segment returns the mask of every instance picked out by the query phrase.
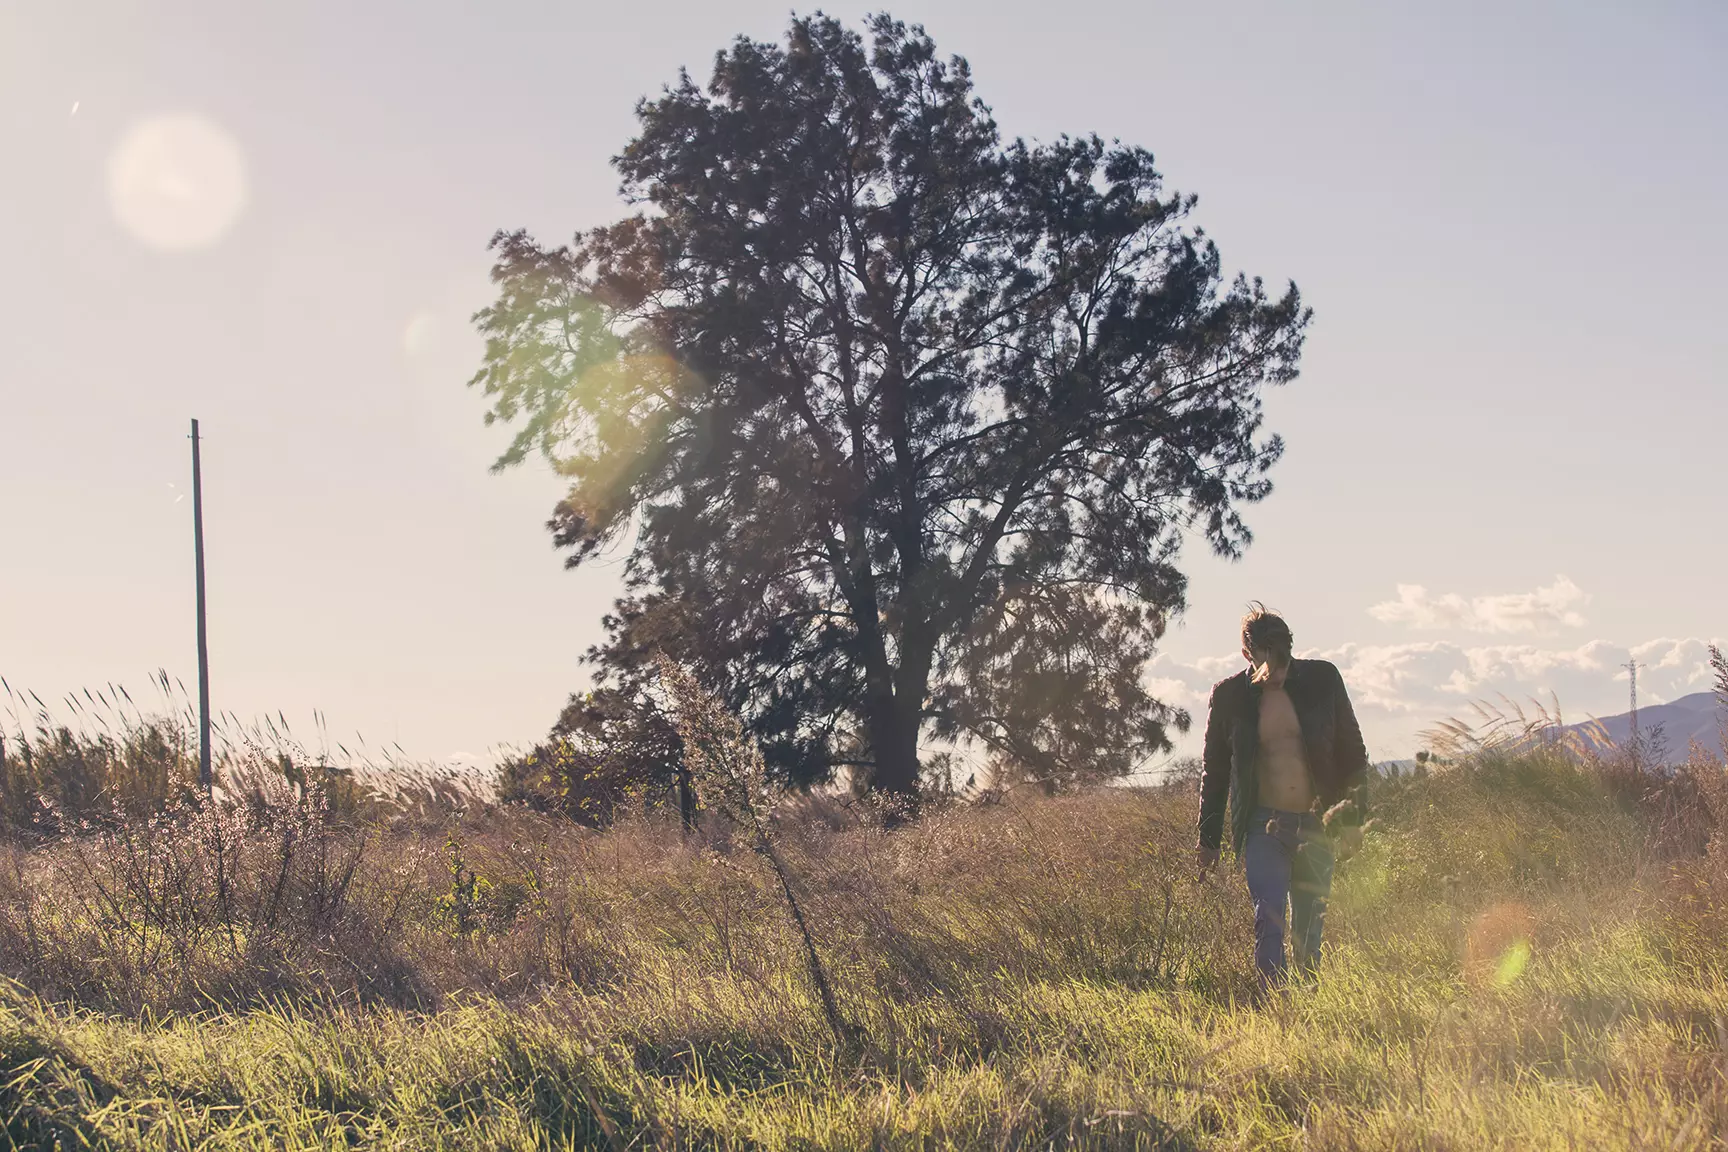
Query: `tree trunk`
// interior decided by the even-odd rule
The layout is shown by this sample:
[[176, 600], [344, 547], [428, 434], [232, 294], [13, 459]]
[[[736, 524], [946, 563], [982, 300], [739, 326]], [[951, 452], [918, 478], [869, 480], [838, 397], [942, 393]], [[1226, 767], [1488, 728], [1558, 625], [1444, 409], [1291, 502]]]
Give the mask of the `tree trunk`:
[[908, 814], [915, 809], [919, 798], [920, 764], [917, 749], [917, 707], [904, 700], [886, 701], [886, 715], [879, 720], [873, 717], [870, 726], [874, 755], [873, 789], [894, 798], [907, 806]]
[[921, 637], [913, 640], [904, 662], [896, 674], [894, 692], [878, 695], [873, 701], [869, 727], [872, 739], [875, 767], [872, 783], [875, 790], [894, 797], [906, 806], [906, 815], [914, 814], [920, 798], [920, 765], [918, 742], [928, 688], [930, 654]]
[[876, 773], [874, 783], [879, 792], [899, 794], [908, 800], [918, 800], [918, 740], [904, 738], [904, 725], [897, 724], [894, 718], [886, 743], [876, 745]]
[[697, 831], [698, 823], [697, 797], [690, 772], [681, 759], [676, 772], [676, 788], [679, 810], [681, 832], [686, 837]]

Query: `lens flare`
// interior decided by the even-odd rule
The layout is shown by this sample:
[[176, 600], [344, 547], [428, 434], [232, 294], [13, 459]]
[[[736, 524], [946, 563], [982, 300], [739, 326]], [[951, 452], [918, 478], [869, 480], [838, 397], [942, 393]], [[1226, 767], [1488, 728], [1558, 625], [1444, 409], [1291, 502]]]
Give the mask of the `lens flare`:
[[404, 328], [402, 336], [402, 347], [405, 354], [412, 358], [424, 357], [435, 349], [437, 341], [438, 331], [437, 317], [429, 311], [420, 311], [411, 316]]
[[155, 116], [130, 128], [109, 159], [108, 190], [113, 213], [127, 232], [147, 246], [162, 251], [184, 251], [208, 247], [221, 239], [237, 220], [246, 202], [245, 164], [239, 146], [226, 131], [203, 117], [192, 115]]
[[1495, 904], [1480, 914], [1472, 924], [1465, 941], [1465, 970], [1474, 983], [1504, 988], [1512, 984], [1524, 974], [1532, 956], [1532, 941], [1534, 934], [1534, 918], [1526, 906], [1517, 902]]

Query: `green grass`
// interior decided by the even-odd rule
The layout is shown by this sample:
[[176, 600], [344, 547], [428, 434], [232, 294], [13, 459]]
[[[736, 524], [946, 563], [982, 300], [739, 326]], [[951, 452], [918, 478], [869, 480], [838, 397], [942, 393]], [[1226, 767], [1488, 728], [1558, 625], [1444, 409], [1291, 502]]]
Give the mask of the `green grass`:
[[[62, 841], [15, 849], [1, 893], [0, 961], [26, 980], [0, 993], [0, 1110], [12, 1146], [151, 1148], [1407, 1148], [1707, 1148], [1728, 1138], [1728, 889], [1721, 856], [1657, 852], [1658, 831], [1597, 772], [1533, 757], [1482, 761], [1383, 789], [1378, 832], [1339, 871], [1319, 986], [1250, 1008], [1248, 899], [1236, 870], [1204, 885], [1191, 877], [1192, 795], [1126, 789], [935, 813], [891, 833], [825, 809], [788, 814], [779, 839], [856, 1043], [836, 1048], [766, 865], [716, 830], [688, 845], [666, 824], [643, 822], [596, 834], [513, 811], [468, 816], [445, 827], [376, 823], [329, 832], [364, 850], [343, 912], [307, 941], [291, 925], [256, 947], [211, 930], [179, 959], [153, 966], [90, 954], [93, 941], [124, 935], [82, 896], [106, 864]], [[470, 872], [471, 931], [453, 929], [451, 844]], [[195, 892], [187, 916], [215, 915]]]

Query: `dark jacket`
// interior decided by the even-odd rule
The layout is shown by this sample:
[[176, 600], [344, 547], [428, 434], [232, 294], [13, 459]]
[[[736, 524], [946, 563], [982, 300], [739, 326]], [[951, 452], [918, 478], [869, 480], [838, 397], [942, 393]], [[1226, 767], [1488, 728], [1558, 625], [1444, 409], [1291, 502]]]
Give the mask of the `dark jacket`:
[[[1220, 847], [1228, 794], [1234, 850], [1241, 853], [1258, 796], [1258, 724], [1261, 687], [1253, 684], [1246, 670], [1216, 684], [1211, 695], [1204, 748], [1198, 842], [1205, 848]], [[1354, 801], [1354, 811], [1340, 816], [1354, 823], [1366, 818], [1367, 752], [1341, 676], [1336, 666], [1327, 661], [1297, 659], [1292, 661], [1284, 685], [1297, 715], [1313, 787], [1322, 813], [1347, 798]]]

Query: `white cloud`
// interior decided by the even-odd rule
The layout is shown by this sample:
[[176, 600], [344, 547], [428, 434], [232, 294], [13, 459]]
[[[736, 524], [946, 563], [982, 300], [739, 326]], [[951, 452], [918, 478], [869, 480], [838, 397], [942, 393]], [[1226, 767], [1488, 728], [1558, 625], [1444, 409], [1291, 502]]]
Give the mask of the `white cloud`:
[[[1659, 639], [1635, 646], [1630, 651], [1632, 656], [1638, 660], [1642, 669], [1647, 666], [1657, 670], [1671, 669], [1678, 670], [1686, 676], [1691, 691], [1703, 690], [1715, 681], [1709, 666], [1709, 642], [1697, 639]], [[1618, 679], [1626, 678], [1623, 670]], [[1724, 646], [1716, 641], [1718, 649]]]
[[1188, 710], [1192, 716], [1198, 716], [1205, 711], [1208, 701], [1207, 691], [1193, 683], [1176, 677], [1152, 677], [1146, 681], [1146, 688], [1156, 700]]
[[[1529, 710], [1533, 700], [1551, 708], [1556, 701], [1567, 723], [1624, 712], [1628, 706], [1626, 661], [1635, 658], [1639, 661], [1639, 698], [1642, 703], [1664, 702], [1711, 688], [1707, 640], [1660, 638], [1629, 647], [1598, 639], [1572, 647], [1546, 647], [1530, 644], [1463, 645], [1441, 640], [1389, 645], [1346, 644], [1329, 649], [1298, 651], [1298, 656], [1330, 660], [1340, 668], [1375, 759], [1409, 756], [1417, 747], [1419, 733], [1448, 717], [1471, 717], [1473, 700], [1499, 704], [1503, 696]], [[1186, 663], [1161, 655], [1152, 662], [1153, 695], [1191, 710], [1195, 727], [1179, 745], [1178, 753], [1197, 753], [1206, 720], [1206, 704], [1212, 683], [1243, 666], [1239, 657], [1210, 657]]]
[[1548, 632], [1559, 626], [1578, 627], [1586, 622], [1577, 609], [1591, 599], [1572, 580], [1561, 574], [1550, 584], [1530, 592], [1482, 596], [1467, 600], [1459, 594], [1432, 595], [1423, 585], [1403, 584], [1397, 585], [1398, 598], [1369, 607], [1369, 614], [1382, 622], [1402, 624], [1421, 630], [1453, 629], [1481, 633], [1509, 633]]

